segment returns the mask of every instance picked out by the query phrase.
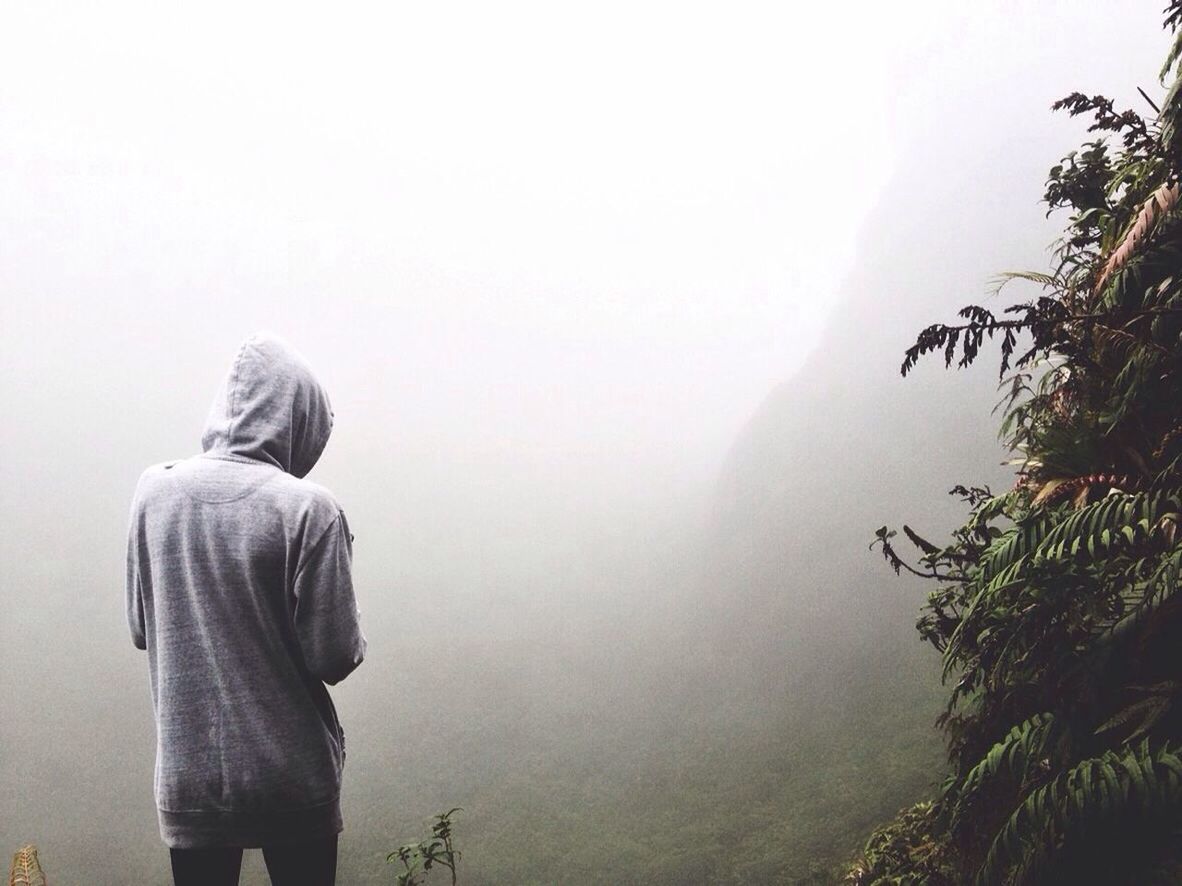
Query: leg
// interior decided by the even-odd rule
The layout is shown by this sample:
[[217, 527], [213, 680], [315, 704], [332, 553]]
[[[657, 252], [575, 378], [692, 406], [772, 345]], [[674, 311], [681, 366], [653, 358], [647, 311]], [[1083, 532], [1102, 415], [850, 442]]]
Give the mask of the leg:
[[170, 849], [174, 882], [175, 886], [238, 886], [242, 857], [242, 849], [235, 847], [213, 847], [198, 849]]
[[330, 837], [299, 843], [266, 846], [262, 849], [272, 886], [335, 886], [338, 836], [334, 834]]

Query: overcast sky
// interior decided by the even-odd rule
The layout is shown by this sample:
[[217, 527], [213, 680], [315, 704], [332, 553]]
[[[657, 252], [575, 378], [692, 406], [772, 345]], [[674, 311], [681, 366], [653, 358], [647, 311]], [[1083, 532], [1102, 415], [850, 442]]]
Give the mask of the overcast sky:
[[[797, 366], [817, 336], [859, 225], [890, 167], [891, 34], [915, 31], [919, 9], [860, 17], [824, 4], [804, 15], [783, 5], [421, 4], [333, 5], [331, 15], [285, 4], [251, 10], [203, 5], [178, 15], [159, 4], [25, 5], [8, 10], [0, 44], [0, 229], [6, 321], [4, 360], [23, 372], [44, 359], [41, 387], [86, 366], [71, 388], [94, 386], [92, 404], [125, 385], [154, 401], [193, 397], [198, 423], [238, 339], [268, 326], [292, 339], [329, 379], [344, 427], [354, 411], [384, 409], [401, 445], [472, 457], [511, 449], [516, 457], [642, 459], [679, 473], [709, 467], [769, 387]], [[140, 370], [124, 378], [119, 361], [135, 361]]]
[[[677, 484], [709, 477], [737, 432], [770, 388], [791, 374], [814, 345], [853, 256], [854, 241], [905, 140], [908, 102], [932, 101], [944, 76], [954, 85], [1021, 69], [1060, 40], [1097, 40], [1119, 28], [1144, 38], [1160, 33], [1156, 6], [1130, 19], [1124, 3], [912, 4], [469, 4], [275, 5], [23, 4], [6, 7], [0, 41], [0, 283], [3, 288], [3, 356], [13, 424], [48, 434], [119, 413], [151, 461], [193, 452], [203, 415], [239, 339], [261, 327], [282, 333], [313, 360], [334, 396], [345, 453], [382, 451], [406, 463], [577, 471], [593, 468]], [[1014, 98], [1044, 105], [1074, 83], [1066, 69], [1063, 84]], [[46, 416], [50, 404], [70, 404], [65, 417]]]

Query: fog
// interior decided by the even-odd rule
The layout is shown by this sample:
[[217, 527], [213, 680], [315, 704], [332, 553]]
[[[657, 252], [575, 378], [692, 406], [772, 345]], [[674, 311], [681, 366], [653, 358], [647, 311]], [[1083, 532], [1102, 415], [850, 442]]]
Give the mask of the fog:
[[[911, 628], [924, 588], [894, 577], [867, 547], [878, 525], [905, 521], [936, 537], [961, 513], [945, 493], [956, 482], [1007, 482], [990, 415], [996, 380], [987, 365], [955, 376], [934, 361], [903, 382], [897, 367], [916, 330], [986, 296], [987, 280], [1001, 270], [1043, 266], [1057, 225], [1037, 202], [1048, 167], [1085, 137], [1081, 124], [1048, 113], [1050, 102], [1076, 89], [1142, 108], [1167, 44], [1156, 7], [1111, 3], [876, 4], [868, 9], [789, 8], [786, 4], [405, 5], [335, 8], [22, 4], [0, 16], [0, 490], [0, 637], [0, 850], [36, 841], [53, 884], [168, 882], [151, 793], [154, 739], [145, 660], [130, 644], [122, 608], [127, 509], [138, 473], [149, 464], [196, 453], [206, 412], [239, 341], [260, 328], [280, 333], [307, 356], [333, 398], [335, 432], [312, 478], [335, 492], [355, 533], [355, 577], [370, 657], [334, 694], [349, 740], [339, 883], [394, 882], [384, 854], [425, 832], [428, 816], [457, 805], [462, 883], [823, 883], [880, 818], [922, 796], [939, 755], [937, 665]], [[266, 883], [260, 860], [249, 857], [242, 883]]]

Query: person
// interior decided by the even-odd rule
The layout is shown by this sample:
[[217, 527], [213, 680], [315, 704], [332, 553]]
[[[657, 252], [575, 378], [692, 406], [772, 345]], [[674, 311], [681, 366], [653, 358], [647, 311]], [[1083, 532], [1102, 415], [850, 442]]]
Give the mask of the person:
[[342, 829], [340, 792], [346, 742], [326, 685], [339, 683], [361, 663], [367, 648], [351, 579], [352, 537], [343, 511], [328, 491], [305, 478], [322, 454], [334, 422], [329, 400], [304, 359], [278, 337], [258, 333], [241, 345], [205, 426], [201, 455], [148, 468], [139, 479], [132, 504], [127, 557], [126, 608], [133, 644], [146, 651], [157, 735], [154, 789], [162, 838], [170, 850], [175, 886], [237, 884], [244, 847], [261, 847], [273, 886], [331, 886], [336, 878], [337, 836]]

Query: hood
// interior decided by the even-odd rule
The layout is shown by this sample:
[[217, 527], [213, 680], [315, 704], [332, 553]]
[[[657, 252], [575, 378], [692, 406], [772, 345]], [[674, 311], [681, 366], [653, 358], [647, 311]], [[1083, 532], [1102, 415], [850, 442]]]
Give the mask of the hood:
[[225, 384], [212, 406], [202, 438], [203, 452], [239, 456], [271, 464], [298, 477], [304, 477], [314, 466], [324, 449], [332, 429], [333, 415], [328, 397], [304, 358], [282, 339], [268, 333], [258, 333], [247, 339], [237, 353]]

